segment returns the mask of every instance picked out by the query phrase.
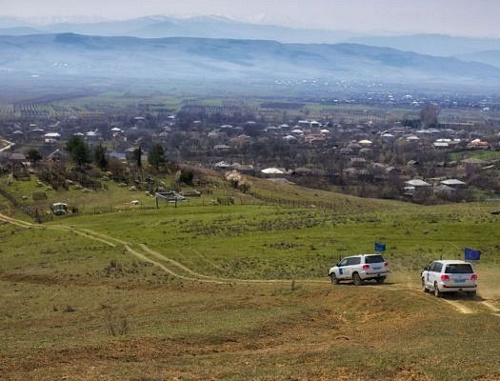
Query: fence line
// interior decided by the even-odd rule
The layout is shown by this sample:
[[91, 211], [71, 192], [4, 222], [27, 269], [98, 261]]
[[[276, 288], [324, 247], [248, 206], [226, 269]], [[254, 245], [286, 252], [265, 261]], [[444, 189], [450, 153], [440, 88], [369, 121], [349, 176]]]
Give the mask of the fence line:
[[[297, 208], [309, 208], [313, 206], [317, 208], [328, 210], [338, 210], [339, 206], [334, 204], [323, 201], [314, 201], [294, 200], [290, 200], [278, 198], [269, 197], [265, 196], [255, 193], [250, 193], [253, 197], [265, 202], [267, 204], [277, 205], [280, 206], [285, 206]], [[347, 204], [350, 201], [346, 200]]]
[[44, 214], [40, 214], [38, 208], [29, 206], [24, 206], [19, 203], [14, 196], [1, 187], [0, 189], [0, 194], [4, 197], [13, 205], [15, 209], [29, 216], [36, 222], [40, 223], [50, 221], [53, 217], [51, 213], [50, 215]]

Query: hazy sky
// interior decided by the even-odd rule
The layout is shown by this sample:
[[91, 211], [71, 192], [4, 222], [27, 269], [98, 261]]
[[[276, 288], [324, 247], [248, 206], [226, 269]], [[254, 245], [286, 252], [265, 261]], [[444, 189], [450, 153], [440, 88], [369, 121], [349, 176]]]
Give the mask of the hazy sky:
[[415, 32], [443, 33], [461, 35], [500, 36], [500, 0], [0, 0], [0, 15], [26, 18], [56, 16], [62, 17], [77, 16], [98, 16], [113, 19], [120, 19], [151, 15], [170, 15], [175, 16], [198, 15], [220, 15], [243, 21], [322, 29], [410, 33]]

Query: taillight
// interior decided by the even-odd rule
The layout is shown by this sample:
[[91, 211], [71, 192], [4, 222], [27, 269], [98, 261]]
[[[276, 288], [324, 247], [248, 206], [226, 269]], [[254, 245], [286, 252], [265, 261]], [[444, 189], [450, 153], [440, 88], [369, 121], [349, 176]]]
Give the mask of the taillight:
[[450, 276], [448, 275], [442, 275], [441, 278], [442, 281], [448, 281], [450, 280]]
[[471, 277], [471, 280], [477, 281], [478, 279], [478, 275], [477, 274], [473, 274]]
[[364, 265], [363, 266], [363, 270], [367, 270], [370, 269], [370, 265], [366, 264]]
[[389, 264], [390, 263], [386, 262], [384, 264], [385, 267], [389, 266]]

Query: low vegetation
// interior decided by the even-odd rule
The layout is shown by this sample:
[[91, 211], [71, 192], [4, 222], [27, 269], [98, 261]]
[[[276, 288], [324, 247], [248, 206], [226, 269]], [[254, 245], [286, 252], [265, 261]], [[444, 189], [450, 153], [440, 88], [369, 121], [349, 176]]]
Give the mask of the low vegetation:
[[[463, 315], [451, 306], [418, 291], [419, 269], [432, 258], [457, 258], [467, 245], [482, 250], [484, 258], [478, 268], [481, 280], [481, 294], [495, 307], [500, 294], [498, 279], [499, 248], [498, 204], [455, 204], [427, 207], [390, 201], [362, 199], [252, 179], [252, 194], [244, 194], [215, 176], [215, 193], [174, 205], [161, 204], [160, 209], [112, 209], [112, 213], [81, 213], [33, 226], [0, 221], [0, 290], [3, 301], [0, 305], [0, 373], [7, 379], [171, 379], [352, 379], [371, 380], [494, 379], [500, 372], [497, 360], [499, 319], [480, 299], [459, 301], [474, 313]], [[387, 257], [395, 271], [388, 285], [376, 287], [331, 286], [325, 274], [341, 255], [372, 251], [374, 242], [387, 243]], [[110, 183], [107, 191], [86, 194], [73, 190], [47, 192], [53, 200], [66, 196], [98, 206], [100, 202], [116, 206], [142, 193], [121, 188]], [[7, 184], [1, 183], [17, 197], [36, 188], [36, 180]], [[228, 206], [209, 203], [215, 197], [231, 197], [238, 201]], [[474, 365], [456, 372], [457, 365], [467, 362]], [[451, 351], [466, 344], [468, 349]]]

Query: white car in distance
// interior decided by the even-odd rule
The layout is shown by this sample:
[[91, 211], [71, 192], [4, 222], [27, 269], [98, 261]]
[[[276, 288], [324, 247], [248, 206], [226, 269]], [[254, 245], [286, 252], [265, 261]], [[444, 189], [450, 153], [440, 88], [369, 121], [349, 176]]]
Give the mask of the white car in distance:
[[476, 295], [478, 276], [470, 263], [460, 260], [440, 260], [432, 262], [430, 266], [425, 267], [421, 274], [422, 291], [427, 292], [433, 291], [435, 296], [439, 297], [442, 293], [455, 292], [464, 292], [471, 296]]
[[336, 265], [329, 270], [328, 274], [333, 284], [337, 284], [341, 281], [350, 281], [352, 280], [355, 285], [360, 285], [366, 280], [375, 280], [379, 284], [383, 283], [390, 272], [389, 265], [382, 255], [378, 254], [364, 254], [362, 255], [357, 255], [344, 258]]

